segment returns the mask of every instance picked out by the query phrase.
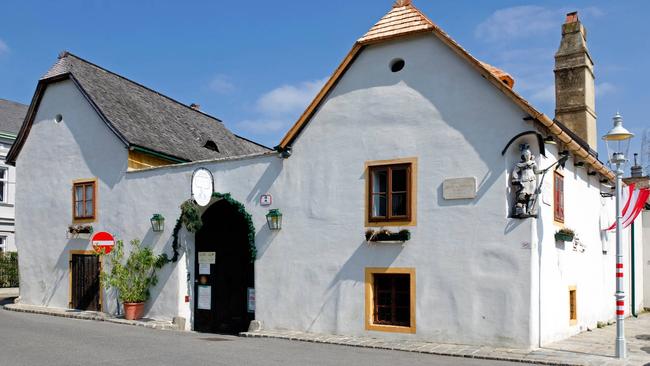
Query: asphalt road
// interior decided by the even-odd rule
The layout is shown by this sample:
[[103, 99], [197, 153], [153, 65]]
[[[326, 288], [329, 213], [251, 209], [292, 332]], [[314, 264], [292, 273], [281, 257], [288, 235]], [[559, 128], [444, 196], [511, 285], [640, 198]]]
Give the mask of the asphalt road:
[[45, 365], [53, 366], [60, 365], [135, 365], [142, 366], [157, 365], [340, 365], [371, 366], [394, 365], [489, 365], [512, 366], [516, 364], [504, 362], [447, 357], [395, 351], [378, 350], [270, 339], [255, 339], [221, 335], [187, 332], [165, 331], [108, 323], [13, 312], [0, 309], [0, 366]]

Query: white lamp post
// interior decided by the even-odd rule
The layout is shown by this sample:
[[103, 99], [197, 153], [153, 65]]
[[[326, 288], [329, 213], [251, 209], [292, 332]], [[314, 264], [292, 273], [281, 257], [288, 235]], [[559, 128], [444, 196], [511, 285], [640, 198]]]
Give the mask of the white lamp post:
[[622, 181], [624, 165], [627, 161], [626, 157], [629, 147], [630, 140], [634, 135], [623, 127], [623, 123], [622, 116], [617, 112], [613, 119], [614, 123], [613, 127], [602, 139], [606, 141], [609, 159], [610, 163], [616, 167], [616, 257], [616, 308], [617, 330], [615, 350], [617, 358], [626, 358], [626, 344], [624, 334], [624, 302], [625, 294], [623, 290], [623, 266], [622, 243], [622, 232], [621, 224], [622, 218], [621, 203]]

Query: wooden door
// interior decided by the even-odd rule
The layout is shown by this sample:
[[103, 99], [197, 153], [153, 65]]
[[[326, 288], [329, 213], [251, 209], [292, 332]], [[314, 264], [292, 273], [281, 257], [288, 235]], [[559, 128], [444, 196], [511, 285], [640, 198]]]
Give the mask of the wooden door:
[[71, 275], [72, 279], [71, 284], [71, 300], [70, 307], [75, 309], [84, 310], [101, 311], [100, 296], [100, 281], [99, 277], [100, 271], [100, 267], [99, 256], [91, 254], [72, 254], [70, 264]]

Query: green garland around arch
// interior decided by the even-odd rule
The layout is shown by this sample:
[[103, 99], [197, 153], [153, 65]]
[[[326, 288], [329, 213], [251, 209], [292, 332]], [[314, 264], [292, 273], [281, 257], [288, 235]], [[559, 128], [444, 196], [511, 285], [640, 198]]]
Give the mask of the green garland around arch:
[[[189, 232], [195, 233], [200, 230], [203, 224], [198, 206], [191, 198], [181, 204], [181, 214], [177, 220], [172, 233], [173, 240], [172, 247], [174, 253], [171, 261], [174, 262], [178, 261], [179, 253], [179, 245], [178, 236], [183, 224]], [[243, 204], [232, 198], [229, 193], [221, 193], [215, 192], [212, 196], [220, 200], [224, 200], [237, 209], [247, 223], [247, 235], [250, 255], [252, 263], [257, 258], [257, 251], [255, 243], [255, 228], [252, 220], [252, 216], [247, 212]]]

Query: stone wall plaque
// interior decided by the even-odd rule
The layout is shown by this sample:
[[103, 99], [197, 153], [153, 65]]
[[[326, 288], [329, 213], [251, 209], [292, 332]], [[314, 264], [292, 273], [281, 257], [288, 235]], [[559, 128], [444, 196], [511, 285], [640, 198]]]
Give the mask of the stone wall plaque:
[[447, 200], [462, 199], [472, 199], [476, 197], [477, 191], [477, 185], [475, 177], [465, 177], [461, 178], [452, 178], [444, 180], [443, 185], [443, 198]]

